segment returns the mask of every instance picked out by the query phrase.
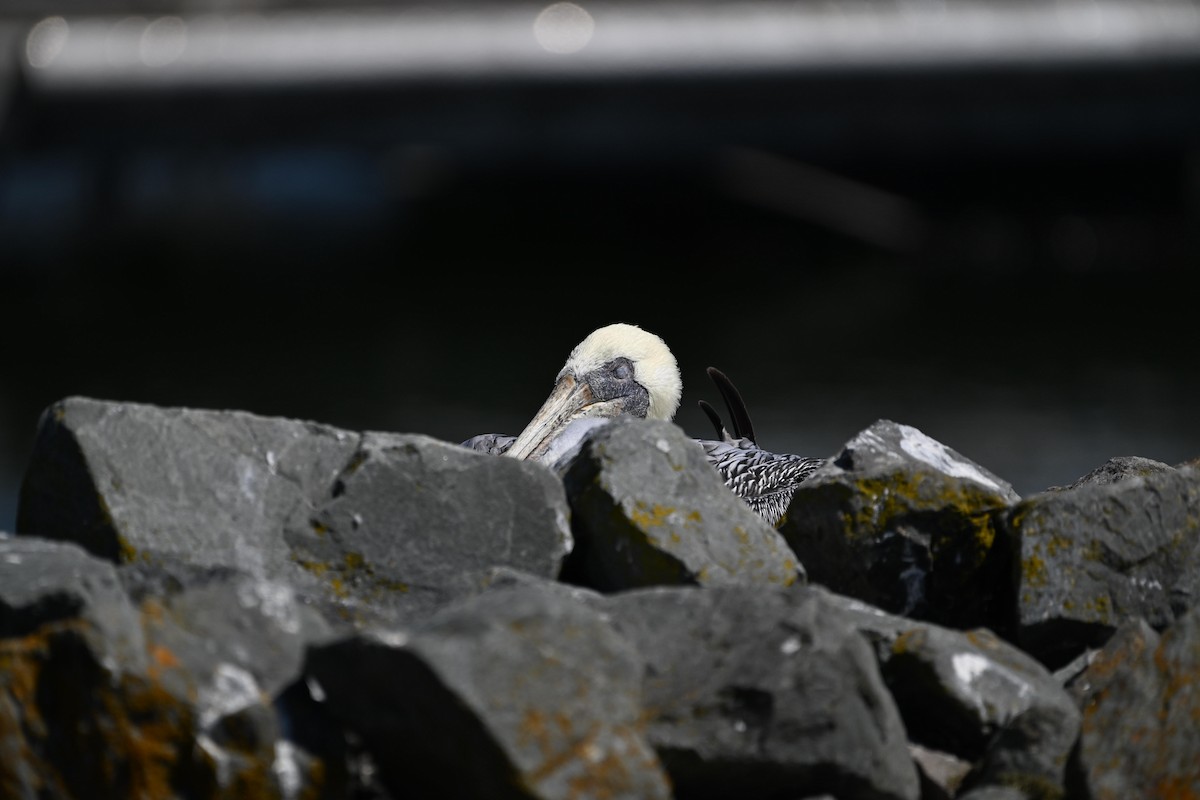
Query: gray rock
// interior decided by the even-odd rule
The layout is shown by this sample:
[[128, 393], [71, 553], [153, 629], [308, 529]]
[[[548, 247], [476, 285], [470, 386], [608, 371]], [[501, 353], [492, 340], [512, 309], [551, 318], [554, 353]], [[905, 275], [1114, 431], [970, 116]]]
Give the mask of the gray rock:
[[662, 587], [617, 593], [602, 603], [617, 630], [631, 640], [647, 662], [643, 698], [650, 718], [646, 736], [666, 765], [679, 798], [788, 797], [826, 792], [847, 798], [915, 798], [919, 795], [917, 774], [906, 746], [904, 726], [879, 674], [878, 666], [866, 641], [814, 592], [800, 586], [787, 589], [776, 587]]
[[561, 484], [543, 468], [509, 459], [490, 458], [421, 435], [357, 434], [311, 423], [234, 412], [178, 409], [70, 398], [45, 412], [21, 493], [18, 522], [20, 532], [76, 542], [99, 556], [124, 564], [186, 564], [190, 570], [230, 568], [287, 583], [319, 601], [330, 619], [352, 625], [419, 616], [471, 590], [469, 572], [499, 563], [553, 577], [570, 546], [569, 513]]
[[1010, 546], [996, 535], [995, 515], [1020, 499], [1009, 483], [913, 427], [882, 419], [847, 442], [839, 456], [814, 472], [797, 488], [780, 530], [807, 569], [810, 580], [892, 612], [956, 627], [984, 626], [1001, 631], [1011, 605]]
[[1037, 494], [1014, 507], [1004, 520], [1019, 555], [1017, 578], [1017, 642], [1053, 668], [1065, 664], [1089, 646], [1101, 645], [1124, 620], [1142, 618], [1159, 630], [1169, 624], [1181, 610], [1194, 602], [1200, 544], [1200, 473], [1190, 468], [1127, 478], [1115, 483], [1083, 486], [1075, 490]]
[[237, 574], [212, 577], [184, 586], [167, 597], [143, 599], [141, 610], [150, 659], [152, 687], [187, 712], [187, 724], [176, 731], [180, 747], [191, 743], [198, 751], [218, 797], [253, 781], [267, 796], [289, 797], [346, 784], [343, 741], [326, 739], [315, 750], [298, 743], [290, 730], [294, 711], [289, 690], [302, 680], [307, 648], [325, 642], [332, 632], [315, 610], [303, 604], [288, 586], [252, 575]]
[[397, 633], [358, 636], [312, 650], [308, 667], [332, 711], [363, 739], [379, 764], [384, 784], [398, 796], [424, 798], [670, 798], [666, 775], [640, 731], [642, 662], [633, 647], [615, 633], [600, 613], [562, 593], [512, 586], [464, 600], [441, 611], [410, 635]]
[[226, 703], [217, 689], [204, 690], [205, 683], [214, 688], [229, 675], [248, 688], [247, 696], [273, 698], [302, 676], [306, 649], [332, 638], [331, 628], [314, 609], [304, 604], [286, 584], [247, 575], [235, 575], [186, 588], [170, 597], [144, 600], [141, 608], [152, 651], [180, 666], [181, 695], [196, 694], [198, 716], [216, 718]]
[[1200, 689], [1200, 609], [1192, 609], [1179, 618], [1155, 641], [1153, 635], [1133, 624], [1124, 641], [1088, 671], [1091, 689], [1086, 692], [1079, 752], [1081, 796], [1103, 800], [1132, 797], [1200, 797]]
[[971, 762], [962, 759], [950, 753], [925, 747], [919, 744], [909, 743], [909, 751], [920, 771], [922, 800], [948, 800], [955, 797], [972, 767]]
[[957, 800], [1042, 800], [1043, 795], [1036, 791], [1028, 792], [1016, 787], [1000, 786], [985, 786], [965, 791], [957, 796]]
[[93, 553], [114, 562], [153, 561], [165, 555], [199, 566], [229, 566], [275, 578], [289, 576], [294, 569], [283, 534], [283, 521], [293, 514], [305, 516], [314, 499], [325, 492], [357, 446], [358, 435], [312, 423], [256, 416], [242, 412], [168, 409], [148, 405], [70, 398], [51, 406], [43, 415], [20, 495], [17, 523], [19, 533], [77, 542]]
[[1046, 491], [1063, 491], [1076, 489], [1089, 485], [1107, 485], [1120, 482], [1133, 477], [1142, 477], [1162, 472], [1173, 471], [1173, 467], [1162, 462], [1137, 456], [1122, 456], [1108, 459], [1105, 463], [1066, 487], [1049, 487]]
[[591, 431], [578, 456], [566, 467], [564, 478], [578, 541], [564, 574], [572, 581], [605, 591], [655, 585], [788, 585], [804, 579], [803, 567], [779, 534], [726, 487], [715, 470], [707, 462], [700, 447], [676, 425], [662, 421], [620, 419]]
[[1064, 684], [1080, 708], [1086, 710], [1107, 688], [1120, 668], [1128, 668], [1130, 663], [1139, 661], [1147, 651], [1152, 652], [1159, 645], [1160, 635], [1143, 620], [1139, 618], [1121, 624], [1103, 647], [1088, 653], [1083, 668]]
[[[207, 583], [195, 593], [184, 587], [165, 603], [147, 597], [136, 610], [127, 597], [115, 567], [72, 544], [21, 537], [0, 539], [0, 727], [0, 783], [5, 797], [169, 797], [186, 785], [188, 797], [229, 797], [247, 785], [256, 785], [262, 797], [284, 797], [286, 787], [313, 792], [338, 773], [336, 761], [289, 746], [272, 698], [300, 675], [307, 638], [322, 633], [323, 624], [278, 587], [265, 587], [254, 579]], [[279, 769], [282, 757], [295, 767], [286, 781]]]
[[[854, 599], [812, 587], [839, 614], [874, 645], [887, 685], [900, 710], [911, 740], [936, 752], [954, 756], [970, 764], [970, 778], [964, 780], [962, 789], [994, 785], [1018, 786], [1033, 791], [1035, 797], [1059, 797], [1065, 790], [1064, 766], [1079, 729], [1079, 714], [1071, 696], [1062, 688], [1059, 679], [1036, 660], [984, 629], [960, 631], [892, 615]], [[953, 796], [952, 787], [928, 773], [924, 791], [927, 799], [933, 789]]]
[[0, 533], [0, 638], [19, 638], [29, 636], [57, 623], [77, 622], [92, 651], [109, 669], [143, 673], [145, 669], [145, 645], [138, 615], [123, 589], [114, 566], [89, 554], [77, 545], [31, 537], [14, 537]]
[[968, 783], [971, 787], [990, 784], [1038, 788], [1039, 796], [1060, 796], [1065, 792], [1066, 762], [1079, 733], [1080, 714], [1073, 700], [1043, 665], [985, 629], [961, 632], [924, 624], [898, 636], [883, 671], [903, 715], [909, 733], [916, 741], [953, 753], [976, 764]]
[[562, 484], [551, 472], [536, 463], [484, 456], [422, 435], [367, 433], [325, 497], [318, 501], [309, 521], [286, 532], [293, 558], [324, 584], [351, 609], [380, 605], [397, 611], [399, 620], [416, 620], [460, 596], [472, 593], [477, 574], [494, 566], [505, 566], [545, 577], [556, 577], [573, 544], [569, 523], [570, 514]]

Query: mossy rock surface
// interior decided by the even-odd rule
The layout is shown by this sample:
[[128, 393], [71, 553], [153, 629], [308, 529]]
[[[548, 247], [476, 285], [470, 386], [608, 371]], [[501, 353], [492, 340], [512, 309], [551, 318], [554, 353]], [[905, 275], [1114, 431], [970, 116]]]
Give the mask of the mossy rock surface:
[[898, 613], [959, 626], [983, 625], [1001, 627], [1008, 599], [1004, 594], [1010, 555], [1008, 544], [997, 536], [996, 515], [1020, 499], [1009, 483], [911, 426], [882, 419], [850, 440], [838, 456], [812, 474], [796, 491], [780, 530], [806, 567], [810, 580]]

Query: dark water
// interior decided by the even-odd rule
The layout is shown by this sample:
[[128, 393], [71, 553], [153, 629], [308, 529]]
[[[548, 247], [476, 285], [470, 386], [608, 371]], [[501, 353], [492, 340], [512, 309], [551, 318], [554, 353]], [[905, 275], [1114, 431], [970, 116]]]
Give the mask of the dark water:
[[709, 435], [696, 400], [719, 401], [703, 370], [717, 365], [741, 387], [767, 448], [824, 455], [880, 417], [913, 425], [1008, 480], [1023, 494], [1072, 481], [1113, 455], [1138, 455], [1173, 463], [1200, 455], [1196, 307], [1200, 280], [1200, 68], [1194, 65], [1124, 74], [925, 75], [715, 84], [465, 89], [286, 98], [83, 99], [17, 96], [0, 122], [0, 286], [6, 333], [0, 365], [0, 530], [13, 528], [16, 491], [42, 408], [69, 395], [200, 408], [233, 408], [363, 429], [421, 432], [455, 442], [486, 431], [517, 431], [539, 406], [572, 346], [600, 324], [630, 321], [663, 335], [679, 359], [686, 389], [678, 421], [693, 436]]

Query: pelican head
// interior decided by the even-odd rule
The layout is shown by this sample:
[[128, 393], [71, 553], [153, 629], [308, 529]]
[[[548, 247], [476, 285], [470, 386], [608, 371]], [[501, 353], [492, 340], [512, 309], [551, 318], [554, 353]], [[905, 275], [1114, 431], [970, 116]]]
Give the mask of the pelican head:
[[583, 419], [610, 419], [621, 416], [670, 420], [679, 406], [682, 390], [682, 382], [675, 358], [661, 338], [634, 325], [619, 323], [597, 329], [575, 347], [557, 377], [553, 390], [541, 408], [505, 454], [520, 459], [540, 459], [571, 423]]

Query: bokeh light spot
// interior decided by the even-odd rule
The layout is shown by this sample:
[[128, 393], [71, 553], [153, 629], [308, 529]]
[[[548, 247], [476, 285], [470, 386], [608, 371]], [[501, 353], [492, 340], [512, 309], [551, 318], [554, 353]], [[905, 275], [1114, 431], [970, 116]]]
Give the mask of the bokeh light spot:
[[26, 56], [30, 65], [35, 68], [43, 68], [51, 64], [62, 50], [66, 42], [69, 31], [68, 24], [62, 16], [53, 16], [39, 21], [30, 31], [26, 40]]
[[548, 6], [539, 13], [534, 22], [533, 28], [535, 37], [539, 45], [548, 52], [564, 54], [574, 53], [583, 49], [591, 40], [594, 30], [594, 21], [591, 15], [579, 5], [569, 2], [558, 2]]

